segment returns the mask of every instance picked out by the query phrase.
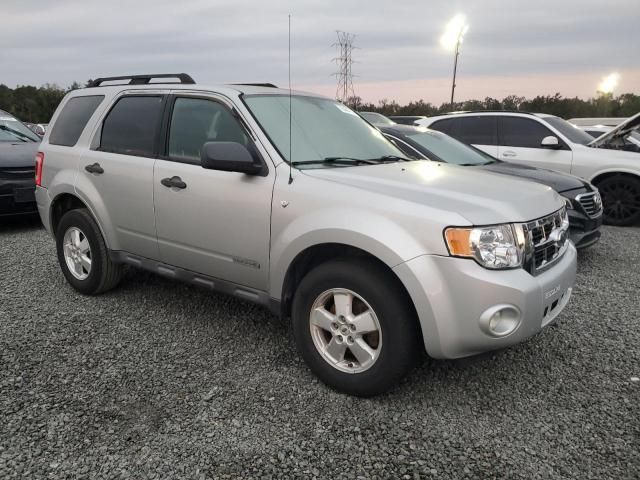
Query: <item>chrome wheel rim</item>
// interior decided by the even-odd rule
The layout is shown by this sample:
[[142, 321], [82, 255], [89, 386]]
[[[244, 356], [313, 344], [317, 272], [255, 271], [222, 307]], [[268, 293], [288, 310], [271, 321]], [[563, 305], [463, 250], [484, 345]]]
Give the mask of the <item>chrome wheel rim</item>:
[[65, 233], [63, 240], [63, 253], [69, 271], [77, 280], [83, 280], [87, 278], [91, 271], [92, 257], [89, 242], [85, 234], [78, 227], [70, 227]]
[[314, 345], [318, 352], [325, 361], [338, 370], [348, 373], [359, 373], [367, 370], [372, 367], [380, 356], [382, 345], [382, 333], [379, 321], [375, 312], [363, 298], [351, 290], [338, 288], [325, 291], [317, 297], [312, 306], [309, 319], [310, 325], [310, 330]]

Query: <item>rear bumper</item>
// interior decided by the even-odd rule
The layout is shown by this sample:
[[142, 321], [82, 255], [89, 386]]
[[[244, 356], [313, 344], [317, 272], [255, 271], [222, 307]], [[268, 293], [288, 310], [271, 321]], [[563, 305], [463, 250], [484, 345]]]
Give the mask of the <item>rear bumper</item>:
[[591, 218], [584, 214], [575, 210], [568, 210], [569, 216], [570, 228], [569, 235], [571, 240], [578, 249], [589, 247], [598, 242], [601, 235], [600, 228], [602, 225], [602, 214], [595, 218]]
[[[425, 347], [428, 354], [436, 358], [459, 358], [506, 347], [520, 342], [536, 334], [545, 326], [552, 322], [568, 303], [575, 282], [577, 254], [571, 243], [562, 258], [552, 267], [535, 277], [523, 269], [497, 271], [485, 269], [472, 260], [449, 257], [426, 255], [418, 257], [395, 267], [394, 270], [406, 287], [415, 305], [421, 325]], [[517, 327], [510, 333], [500, 336], [487, 333], [486, 313], [505, 306], [519, 313]]]
[[0, 216], [4, 216], [28, 214], [32, 214], [37, 212], [37, 207], [34, 194], [35, 188], [35, 182], [33, 178], [28, 178], [8, 179], [0, 178]]
[[48, 233], [52, 234], [50, 219], [50, 207], [51, 201], [48, 190], [44, 187], [36, 186], [36, 190], [35, 193], [37, 209], [43, 224]]

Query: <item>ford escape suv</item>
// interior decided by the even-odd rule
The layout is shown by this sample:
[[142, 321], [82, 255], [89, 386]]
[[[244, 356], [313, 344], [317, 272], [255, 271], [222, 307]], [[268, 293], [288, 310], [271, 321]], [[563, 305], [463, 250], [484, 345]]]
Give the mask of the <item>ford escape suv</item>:
[[334, 389], [364, 397], [386, 391], [413, 366], [422, 350], [436, 358], [456, 358], [505, 347], [529, 338], [555, 319], [570, 299], [576, 272], [576, 249], [568, 239], [568, 220], [564, 199], [547, 186], [439, 162], [409, 160], [377, 130], [341, 103], [314, 95], [257, 85], [200, 86], [186, 74], [98, 79], [88, 88], [69, 92], [57, 109], [36, 158], [38, 175], [36, 197], [43, 224], [56, 239], [58, 262], [67, 281], [82, 294], [98, 294], [116, 286], [126, 264], [261, 304], [287, 320], [300, 353], [313, 372]]

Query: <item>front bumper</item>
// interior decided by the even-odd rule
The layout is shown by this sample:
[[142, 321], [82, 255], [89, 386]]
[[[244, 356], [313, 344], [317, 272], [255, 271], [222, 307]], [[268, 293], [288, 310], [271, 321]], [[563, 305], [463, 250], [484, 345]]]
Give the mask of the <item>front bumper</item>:
[[[545, 326], [552, 322], [568, 303], [576, 277], [577, 254], [574, 245], [570, 244], [563, 257], [547, 270], [534, 277], [523, 269], [495, 271], [483, 268], [473, 260], [431, 255], [420, 256], [393, 268], [407, 289], [415, 305], [421, 325], [426, 352], [434, 358], [459, 358], [506, 347], [522, 341], [536, 334]], [[500, 337], [487, 334], [483, 328], [481, 318], [485, 312], [498, 305], [510, 305], [520, 312], [519, 326], [510, 334]]]
[[32, 214], [37, 212], [37, 206], [34, 195], [35, 187], [35, 182], [33, 178], [0, 178], [0, 216], [4, 216], [26, 214]]
[[599, 240], [601, 235], [600, 228], [602, 225], [602, 213], [598, 217], [592, 218], [581, 212], [576, 210], [568, 210], [570, 226], [569, 236], [571, 240], [578, 249], [589, 247], [594, 244]]

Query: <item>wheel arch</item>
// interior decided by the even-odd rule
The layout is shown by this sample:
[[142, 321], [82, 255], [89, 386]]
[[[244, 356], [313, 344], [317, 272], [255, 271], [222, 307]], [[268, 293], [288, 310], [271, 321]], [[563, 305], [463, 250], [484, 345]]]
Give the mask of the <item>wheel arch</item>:
[[107, 239], [104, 230], [99, 219], [96, 215], [92, 207], [85, 201], [77, 195], [69, 192], [62, 192], [53, 198], [49, 211], [49, 220], [51, 227], [51, 231], [54, 236], [56, 235], [58, 225], [64, 214], [71, 210], [84, 208], [87, 209], [97, 224], [103, 237], [107, 243]]
[[417, 326], [422, 336], [422, 327], [417, 312], [415, 304], [408, 290], [390, 265], [371, 253], [359, 247], [343, 243], [319, 243], [308, 247], [298, 253], [288, 267], [283, 279], [280, 297], [280, 315], [285, 319], [290, 318], [293, 298], [298, 284], [307, 273], [317, 266], [329, 260], [356, 258], [370, 260], [379, 266], [395, 281], [410, 303], [415, 315]]
[[631, 176], [636, 178], [640, 180], [640, 174], [638, 171], [634, 171], [630, 169], [620, 168], [613, 168], [601, 171], [600, 171], [592, 176], [589, 180], [593, 185], [598, 185], [596, 184], [600, 182], [606, 178], [616, 175], [620, 175]]

